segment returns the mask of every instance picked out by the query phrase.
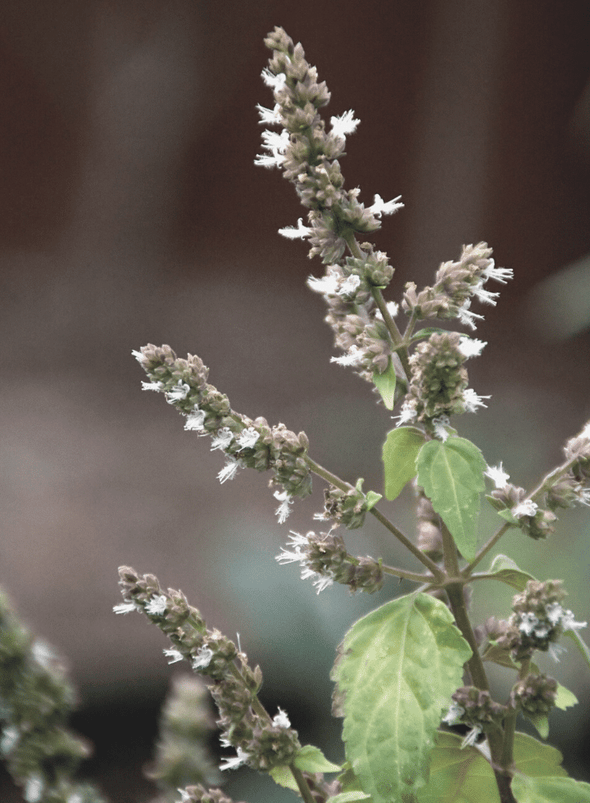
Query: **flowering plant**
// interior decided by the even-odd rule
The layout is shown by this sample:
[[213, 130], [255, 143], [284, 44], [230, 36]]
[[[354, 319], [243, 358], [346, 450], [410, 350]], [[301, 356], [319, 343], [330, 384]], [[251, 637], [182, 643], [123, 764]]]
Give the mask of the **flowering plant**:
[[[326, 122], [319, 111], [331, 100], [326, 85], [283, 29], [277, 28], [264, 40], [272, 55], [262, 76], [275, 95], [273, 108], [258, 107], [262, 123], [282, 129], [263, 132], [263, 151], [255, 163], [281, 169], [307, 210], [307, 219], [279, 231], [286, 238], [304, 238], [326, 267], [323, 277], [308, 279], [309, 288], [323, 296], [339, 354], [333, 361], [354, 371], [372, 386], [378, 402], [398, 415], [383, 444], [384, 493], [363, 490], [363, 479], [351, 485], [313, 460], [307, 436], [234, 411], [225, 395], [208, 382], [208, 370], [198, 356], [179, 358], [169, 346], [146, 346], [133, 353], [148, 376], [142, 388], [159, 393], [184, 416], [184, 429], [206, 438], [226, 458], [217, 478], [225, 483], [246, 467], [270, 473], [279, 522], [285, 522], [296, 499], [311, 494], [313, 474], [325, 482], [323, 511], [316, 517], [325, 530], [291, 534], [277, 559], [280, 564], [298, 563], [302, 579], [311, 579], [318, 594], [336, 582], [370, 595], [394, 577], [416, 583], [416, 590], [385, 603], [356, 622], [344, 637], [334, 668], [334, 714], [343, 718], [344, 764], [332, 764], [317, 746], [302, 745], [284, 710], [269, 715], [257, 696], [263, 678], [240, 647], [208, 624], [180, 591], [162, 589], [156, 577], [122, 566], [119, 571], [124, 602], [114, 607], [117, 613], [141, 612], [167, 635], [171, 646], [164, 651], [170, 663], [187, 661], [196, 674], [205, 678], [219, 713], [222, 744], [236, 752], [220, 764], [223, 771], [243, 764], [267, 774], [311, 803], [481, 802], [590, 801], [590, 786], [567, 777], [557, 750], [515, 729], [519, 715], [531, 721], [543, 740], [548, 737], [550, 711], [577, 703], [574, 695], [537, 667], [534, 653], [547, 652], [557, 659], [562, 635], [570, 638], [590, 666], [590, 652], [578, 633], [584, 627], [564, 605], [565, 592], [559, 580], [538, 581], [505, 555], [497, 554], [483, 571], [480, 565], [508, 530], [515, 529], [538, 541], [554, 531], [557, 510], [590, 503], [590, 422], [564, 446], [564, 461], [542, 478], [531, 492], [512, 484], [502, 465], [489, 466], [477, 445], [458, 434], [451, 418], [488, 405], [469, 385], [465, 362], [480, 355], [486, 344], [468, 334], [421, 324], [425, 321], [455, 322], [472, 332], [483, 315], [471, 309], [474, 302], [495, 305], [498, 294], [487, 283], [506, 284], [513, 271], [496, 266], [487, 243], [464, 246], [458, 260], [442, 263], [431, 286], [420, 289], [410, 280], [399, 305], [382, 296], [394, 273], [386, 254], [363, 240], [403, 205], [399, 198], [361, 203], [359, 189], [346, 190], [340, 164], [347, 138], [360, 124], [351, 110]], [[207, 789], [216, 769], [193, 757], [207, 728], [199, 727], [190, 743], [177, 751], [161, 749], [156, 777], [162, 788], [162, 801], [229, 801], [219, 789]], [[15, 760], [26, 741], [25, 715], [14, 704], [3, 707], [2, 751], [15, 766], [14, 775], [27, 783], [27, 801], [94, 801], [90, 789], [56, 785], [61, 776], [45, 772], [48, 762], [26, 765]], [[421, 564], [421, 572], [349, 553], [341, 530], [360, 528], [369, 513]], [[470, 593], [476, 581], [500, 581], [516, 591], [510, 615], [474, 627], [469, 612]], [[416, 497], [417, 536], [413, 539], [390, 520], [382, 496], [391, 503], [410, 482]], [[514, 672], [514, 684], [506, 700], [493, 697], [485, 665], [494, 662]], [[476, 526], [482, 494], [498, 515], [497, 530], [479, 545]], [[168, 738], [175, 738], [172, 712], [191, 709], [176, 702], [168, 706]], [[21, 638], [23, 666], [32, 667], [35, 659], [30, 644]], [[174, 694], [188, 694], [198, 709], [200, 694], [190, 685]], [[4, 683], [3, 698], [15, 694]]]

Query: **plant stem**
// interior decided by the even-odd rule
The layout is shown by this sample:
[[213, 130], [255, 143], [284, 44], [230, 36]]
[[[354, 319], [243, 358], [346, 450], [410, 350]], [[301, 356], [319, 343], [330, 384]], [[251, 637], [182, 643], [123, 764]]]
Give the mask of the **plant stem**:
[[469, 577], [473, 569], [494, 546], [505, 533], [512, 526], [510, 523], [506, 523], [494, 534], [475, 556], [474, 560], [463, 569], [462, 574], [465, 577]]
[[305, 803], [315, 803], [314, 798], [301, 770], [300, 770], [291, 764], [289, 768], [296, 782], [302, 797]]

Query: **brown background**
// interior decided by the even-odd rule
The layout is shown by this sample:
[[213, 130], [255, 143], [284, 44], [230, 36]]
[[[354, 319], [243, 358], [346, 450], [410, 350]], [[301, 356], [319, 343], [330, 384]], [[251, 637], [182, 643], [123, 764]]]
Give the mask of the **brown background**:
[[[492, 397], [489, 410], [460, 424], [493, 464], [502, 459], [516, 482], [524, 485], [559, 460], [559, 446], [590, 418], [589, 262], [579, 263], [577, 290], [571, 291], [562, 269], [590, 253], [590, 5], [586, 2], [429, 0], [368, 3], [199, 0], [103, 2], [4, 0], [0, 14], [0, 330], [3, 348], [1, 478], [3, 534], [0, 546], [0, 578], [28, 623], [67, 654], [85, 706], [78, 723], [99, 745], [93, 768], [113, 800], [147, 800], [151, 789], [138, 778], [169, 671], [160, 653], [163, 641], [141, 622], [109, 613], [117, 600], [116, 567], [123, 562], [159, 574], [164, 584], [183, 588], [215, 625], [239, 632], [249, 653], [266, 668], [269, 700], [291, 700], [303, 729], [327, 721], [329, 701], [303, 703], [305, 689], [328, 675], [318, 645], [329, 655], [363, 605], [337, 590], [316, 612], [313, 590], [297, 582], [293, 567], [278, 569], [273, 559], [288, 530], [276, 524], [264, 476], [243, 476], [220, 488], [215, 478], [221, 459], [183, 428], [161, 399], [139, 392], [141, 373], [129, 352], [147, 342], [169, 342], [178, 352], [197, 351], [211, 368], [211, 381], [229, 394], [235, 409], [308, 432], [314, 457], [348, 479], [365, 476], [368, 487], [380, 488], [378, 449], [391, 422], [360, 381], [329, 361], [331, 341], [320, 300], [305, 290], [304, 279], [322, 265], [307, 262], [305, 246], [281, 239], [276, 232], [302, 215], [290, 184], [252, 163], [261, 143], [255, 104], [272, 105], [259, 74], [268, 57], [261, 39], [279, 23], [302, 45], [332, 92], [331, 115], [353, 108], [362, 121], [342, 165], [348, 186], [361, 185], [364, 199], [402, 195], [407, 208], [386, 221], [376, 240], [397, 268], [389, 297], [399, 298], [405, 281], [429, 282], [439, 262], [457, 257], [462, 244], [485, 239], [494, 246], [497, 262], [514, 268], [515, 278], [477, 331], [489, 348], [470, 368], [473, 388]], [[548, 544], [506, 542], [538, 576], [565, 576], [577, 618], [588, 618], [588, 524], [574, 513]], [[587, 736], [588, 686], [581, 661], [572, 660], [558, 678], [577, 693], [581, 706], [551, 739], [569, 753]], [[371, 531], [350, 541], [359, 552], [396, 550]], [[297, 508], [292, 527], [305, 530], [321, 494]], [[320, 724], [316, 739], [333, 736], [339, 725]], [[571, 754], [569, 766], [579, 777], [590, 777]], [[280, 608], [287, 589], [300, 608]], [[118, 738], [104, 736], [114, 722]]]

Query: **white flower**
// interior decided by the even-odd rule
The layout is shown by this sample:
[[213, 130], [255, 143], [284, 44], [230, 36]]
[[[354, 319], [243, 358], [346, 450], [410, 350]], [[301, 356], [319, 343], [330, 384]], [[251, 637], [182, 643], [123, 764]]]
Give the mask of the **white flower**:
[[450, 425], [449, 419], [445, 416], [441, 416], [440, 418], [434, 419], [432, 421], [434, 428], [434, 433], [436, 437], [440, 439], [444, 443], [448, 439], [449, 435], [446, 427]]
[[135, 602], [126, 602], [115, 605], [113, 608], [113, 612], [116, 614], [126, 614], [135, 611], [139, 610]]
[[471, 729], [467, 734], [462, 741], [460, 748], [463, 749], [466, 747], [475, 745], [477, 739], [484, 729], [479, 725], [474, 725]]
[[223, 771], [224, 770], [238, 768], [241, 764], [245, 763], [250, 756], [251, 755], [242, 749], [243, 748], [237, 747], [237, 756], [230, 758], [226, 758], [222, 764], [220, 764], [219, 769]]
[[545, 611], [547, 618], [552, 625], [555, 626], [558, 624], [564, 612], [560, 603], [554, 602], [546, 606]]
[[213, 651], [205, 646], [201, 646], [198, 650], [196, 655], [191, 664], [194, 670], [204, 669], [209, 666], [210, 661], [213, 656]]
[[146, 604], [145, 609], [148, 614], [153, 615], [162, 615], [165, 613], [167, 605], [167, 597], [164, 595], [159, 595], [154, 597]]
[[270, 151], [272, 155], [265, 154], [256, 156], [255, 163], [258, 166], [270, 167], [279, 166], [285, 159], [284, 153], [290, 142], [289, 132], [284, 128], [281, 133], [266, 130], [261, 134], [264, 141], [262, 147]]
[[308, 538], [291, 530], [289, 537], [287, 546], [291, 548], [289, 549], [283, 546], [280, 554], [275, 558], [280, 564], [284, 564], [294, 562], [304, 562], [307, 558], [306, 553], [302, 551], [302, 548], [308, 546]]
[[[324, 590], [329, 587], [333, 585], [334, 581], [332, 578], [326, 575], [321, 575], [314, 572], [315, 578], [313, 581], [313, 585], [314, 585], [316, 589], [316, 593], [319, 594]], [[302, 574], [302, 579], [308, 579], [303, 577], [303, 571]]]
[[211, 450], [219, 449], [224, 450], [230, 445], [234, 437], [233, 432], [227, 427], [222, 427], [212, 439], [211, 446]]
[[520, 621], [519, 619], [518, 629], [527, 636], [531, 636], [539, 624], [539, 620], [536, 615], [531, 612], [522, 612], [520, 615]]
[[178, 788], [177, 790], [181, 795], [181, 799], [177, 802], [180, 803], [185, 803], [190, 800], [191, 795], [185, 790]]
[[309, 277], [307, 281], [308, 286], [312, 291], [320, 293], [324, 295], [337, 295], [338, 293], [341, 278], [338, 272], [328, 268], [326, 275], [318, 279], [312, 276]]
[[370, 213], [379, 217], [383, 214], [389, 215], [394, 213], [399, 209], [404, 207], [404, 204], [400, 202], [401, 195], [385, 203], [380, 195], [376, 194], [374, 197], [374, 202], [372, 206], [367, 209]]
[[453, 701], [450, 706], [444, 718], [443, 716], [442, 722], [450, 726], [454, 725], [460, 722], [462, 717], [465, 713], [465, 709], [457, 703]]
[[477, 339], [473, 339], [465, 336], [462, 336], [459, 342], [459, 350], [467, 360], [468, 359], [474, 356], [480, 356], [483, 349], [488, 343]]
[[164, 386], [163, 382], [151, 382], [141, 381], [142, 390], [155, 391], [159, 392], [163, 390]]
[[277, 233], [289, 239], [302, 239], [312, 234], [312, 228], [308, 227], [303, 224], [303, 218], [298, 219], [297, 227], [289, 226], [279, 229]]
[[181, 661], [184, 657], [180, 651], [170, 648], [172, 649], [164, 649], [163, 652], [166, 657], [170, 658], [167, 664], [172, 664]]
[[271, 72], [267, 67], [262, 70], [261, 76], [266, 86], [272, 87], [274, 91], [281, 89], [285, 85], [286, 81], [286, 73], [281, 73], [275, 74]]
[[280, 124], [281, 120], [280, 115], [280, 105], [276, 103], [273, 109], [269, 109], [257, 104], [257, 109], [261, 118], [259, 123], [269, 125]]
[[204, 431], [204, 423], [206, 415], [204, 411], [195, 406], [192, 412], [187, 417], [184, 427], [185, 430], [190, 431]]
[[478, 407], [488, 407], [482, 400], [491, 398], [491, 396], [479, 396], [472, 388], [468, 388], [463, 391], [463, 400], [465, 404], [466, 412], [475, 412]]
[[338, 291], [338, 295], [353, 295], [361, 283], [360, 275], [352, 274], [345, 279], [345, 280], [341, 285]]
[[146, 358], [144, 354], [140, 351], [134, 350], [132, 350], [132, 354], [139, 363], [143, 366], [146, 362]]
[[471, 288], [473, 294], [479, 301], [483, 303], [487, 303], [495, 306], [497, 303], [495, 299], [499, 296], [499, 292], [493, 292], [483, 289], [483, 282], [481, 282]]
[[564, 631], [571, 630], [575, 631], [575, 630], [583, 628], [587, 626], [587, 622], [578, 622], [574, 621], [574, 613], [570, 610], [565, 610], [561, 619], [561, 624]]
[[278, 708], [278, 714], [273, 718], [272, 723], [274, 727], [290, 728], [291, 724], [288, 715], [280, 708]]
[[27, 781], [24, 793], [24, 797], [27, 803], [37, 803], [42, 799], [44, 788], [44, 780], [38, 776], [31, 776]]
[[394, 318], [396, 317], [399, 311], [399, 306], [398, 302], [390, 301], [386, 303], [386, 307], [391, 317]]
[[17, 727], [11, 726], [5, 726], [2, 732], [2, 736], [0, 740], [0, 751], [4, 756], [8, 756], [17, 743], [20, 737], [20, 733]]
[[238, 460], [228, 455], [227, 461], [224, 467], [218, 472], [217, 477], [222, 485], [225, 482], [229, 479], [233, 479], [235, 476], [239, 467], [239, 463]]
[[534, 502], [529, 499], [520, 503], [510, 510], [512, 514], [516, 519], [520, 518], [524, 516], [534, 516], [539, 506]]
[[393, 420], [397, 419], [396, 428], [408, 422], [414, 421], [416, 417], [416, 411], [411, 403], [407, 400], [403, 403], [398, 416], [392, 416]]
[[252, 426], [250, 426], [242, 431], [237, 439], [237, 443], [238, 443], [241, 449], [250, 448], [254, 446], [258, 440], [260, 436], [259, 432]]
[[362, 363], [363, 357], [363, 351], [353, 344], [349, 349], [347, 353], [339, 357], [331, 357], [330, 362], [336, 363], [342, 366], [358, 366]]
[[481, 275], [487, 279], [491, 279], [506, 284], [508, 279], [512, 279], [514, 274], [513, 269], [507, 268], [496, 268], [494, 260], [491, 259], [488, 266], [484, 270]]
[[338, 137], [344, 137], [348, 134], [354, 133], [360, 122], [361, 121], [354, 117], [354, 110], [350, 110], [339, 116], [332, 116], [330, 120], [331, 126], [331, 133]]
[[59, 660], [57, 655], [53, 649], [48, 643], [41, 639], [34, 640], [32, 647], [32, 653], [34, 658], [39, 665], [45, 668], [49, 668], [55, 660]]
[[284, 523], [290, 514], [291, 510], [290, 507], [293, 502], [292, 496], [286, 491], [275, 491], [273, 495], [281, 503], [275, 512], [278, 518], [279, 523]]
[[507, 484], [510, 476], [503, 470], [501, 461], [497, 467], [492, 467], [488, 466], [487, 470], [483, 474], [489, 477], [494, 483], [496, 489], [504, 488]]
[[474, 329], [476, 328], [474, 320], [479, 319], [483, 320], [484, 316], [472, 312], [469, 308], [471, 303], [471, 299], [467, 299], [458, 310], [457, 316], [462, 324], [467, 325]]
[[172, 404], [178, 401], [184, 400], [187, 396], [190, 390], [190, 386], [186, 383], [179, 381], [175, 387], [171, 390], [166, 393], [166, 399], [168, 403]]

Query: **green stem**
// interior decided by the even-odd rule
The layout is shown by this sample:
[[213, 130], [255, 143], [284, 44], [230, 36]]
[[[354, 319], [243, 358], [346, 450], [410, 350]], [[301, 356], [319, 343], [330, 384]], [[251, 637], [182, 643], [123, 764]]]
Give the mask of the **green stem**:
[[471, 575], [473, 569], [494, 546], [510, 527], [514, 525], [506, 523], [494, 534], [475, 556], [474, 560], [463, 569], [462, 574], [465, 578]]
[[419, 583], [427, 584], [430, 588], [430, 581], [433, 579], [431, 575], [420, 574], [407, 571], [385, 565], [382, 565], [381, 568], [384, 574], [388, 574], [399, 578]]
[[290, 764], [289, 768], [296, 782], [302, 797], [305, 803], [316, 803], [310, 789], [303, 775], [302, 771], [297, 768], [292, 764]]

